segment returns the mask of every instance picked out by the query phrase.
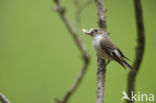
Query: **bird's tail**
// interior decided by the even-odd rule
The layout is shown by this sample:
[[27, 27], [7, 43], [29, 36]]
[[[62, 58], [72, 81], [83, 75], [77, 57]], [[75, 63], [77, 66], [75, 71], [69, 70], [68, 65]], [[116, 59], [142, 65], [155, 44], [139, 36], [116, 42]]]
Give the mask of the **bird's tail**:
[[127, 67], [134, 71], [137, 71], [135, 69], [124, 60], [122, 62], [124, 68], [126, 66]]

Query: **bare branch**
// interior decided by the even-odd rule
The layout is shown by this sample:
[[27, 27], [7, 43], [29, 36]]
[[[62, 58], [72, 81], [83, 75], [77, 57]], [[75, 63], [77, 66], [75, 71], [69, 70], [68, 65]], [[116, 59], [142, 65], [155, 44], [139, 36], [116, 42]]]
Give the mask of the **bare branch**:
[[59, 0], [54, 0], [57, 6], [55, 9], [57, 10], [60, 16], [67, 28], [74, 40], [77, 46], [81, 52], [83, 57], [85, 61], [88, 61], [89, 57], [88, 53], [84, 44], [80, 38], [74, 30], [72, 25], [71, 24], [69, 20], [66, 16], [65, 13], [65, 9], [60, 5]]
[[75, 82], [67, 92], [66, 95], [65, 95], [63, 100], [62, 103], [66, 103], [66, 102], [72, 94], [77, 88], [81, 82], [83, 77], [84, 76], [87, 69], [86, 68], [88, 67], [88, 63], [84, 63], [83, 67], [82, 67], [81, 71], [78, 76]]
[[97, 82], [96, 97], [96, 103], [104, 103], [105, 89], [106, 74], [106, 64], [105, 60], [104, 60], [99, 57], [98, 57], [97, 61], [98, 65], [97, 63], [98, 68], [97, 66], [98, 69]]
[[56, 7], [54, 9], [57, 11], [64, 23], [71, 35], [80, 51], [82, 55], [84, 62], [83, 66], [80, 73], [77, 78], [73, 85], [72, 86], [66, 93], [63, 99], [64, 100], [59, 100], [55, 98], [56, 102], [61, 103], [66, 103], [74, 92], [75, 92], [77, 88], [80, 84], [86, 72], [90, 59], [89, 55], [83, 42], [78, 35], [74, 30], [73, 25], [72, 27], [71, 23], [67, 17], [66, 18], [65, 12], [65, 8], [63, 8], [59, 1], [60, 0], [54, 0], [55, 4], [56, 2]]
[[107, 28], [106, 25], [106, 16], [105, 11], [106, 13], [106, 8], [104, 8], [103, 0], [95, 0], [97, 11], [98, 19], [98, 23], [99, 27], [105, 30], [105, 32]]
[[[145, 44], [145, 34], [144, 27], [143, 16], [142, 11], [141, 0], [134, 0], [135, 13], [136, 17], [137, 30], [138, 38], [136, 52], [136, 54], [134, 62], [133, 67], [136, 71], [137, 72], [130, 71], [128, 77], [128, 95], [131, 99], [131, 91], [133, 91], [134, 93], [135, 89], [135, 83], [136, 77], [140, 67], [141, 63], [143, 59]], [[127, 103], [133, 103], [133, 101], [128, 101], [127, 99]]]
[[12, 103], [5, 97], [7, 96], [4, 96], [0, 91], [0, 101], [3, 103]]
[[79, 0], [74, 0], [74, 3], [76, 7], [76, 18], [77, 28], [78, 26], [78, 29], [81, 24], [81, 14], [84, 9], [90, 4], [91, 4], [91, 1], [93, 0], [88, 0], [81, 4], [80, 5]]
[[[105, 89], [106, 72], [106, 60], [102, 59], [101, 58], [97, 56], [97, 68], [99, 73], [97, 75], [97, 85], [96, 96], [97, 94], [96, 99], [96, 103], [104, 103]], [[104, 7], [103, 0], [95, 0], [97, 10], [98, 22], [99, 27], [101, 28], [106, 32], [107, 32], [106, 29], [107, 29], [106, 24], [106, 17], [105, 13], [106, 9]]]

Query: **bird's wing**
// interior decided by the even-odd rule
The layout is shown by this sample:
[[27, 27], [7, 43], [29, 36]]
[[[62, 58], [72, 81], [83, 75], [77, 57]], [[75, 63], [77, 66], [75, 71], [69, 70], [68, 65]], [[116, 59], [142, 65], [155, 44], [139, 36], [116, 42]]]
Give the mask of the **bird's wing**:
[[120, 53], [122, 57], [130, 61], [130, 59], [125, 56], [118, 47], [117, 49], [119, 53]]
[[136, 70], [128, 64], [123, 58], [129, 59], [126, 57], [125, 57], [123, 53], [113, 44], [111, 40], [107, 39], [105, 39], [100, 41], [100, 45], [104, 51], [105, 52], [110, 56], [116, 61], [120, 64], [125, 68], [125, 66], [128, 67], [134, 71]]
[[101, 40], [100, 43], [100, 45], [104, 51], [105, 52], [116, 61], [124, 67], [125, 67], [123, 63], [122, 62], [123, 60], [122, 55], [118, 50], [116, 46], [110, 41], [112, 40], [106, 39], [105, 40]]

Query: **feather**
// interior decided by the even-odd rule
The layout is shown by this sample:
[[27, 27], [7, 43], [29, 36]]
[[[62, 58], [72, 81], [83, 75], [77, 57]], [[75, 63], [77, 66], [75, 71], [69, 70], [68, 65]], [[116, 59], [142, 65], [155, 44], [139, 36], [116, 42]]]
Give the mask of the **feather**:
[[126, 67], [130, 68], [131, 70], [135, 71], [135, 69], [133, 69], [133, 67], [128, 64], [124, 59], [124, 58], [130, 60], [125, 56], [124, 55], [114, 44], [113, 44], [111, 40], [107, 39], [109, 38], [107, 37], [103, 39], [101, 39], [100, 44], [101, 47], [105, 53], [108, 53], [106, 54], [112, 57], [112, 58], [126, 69]]

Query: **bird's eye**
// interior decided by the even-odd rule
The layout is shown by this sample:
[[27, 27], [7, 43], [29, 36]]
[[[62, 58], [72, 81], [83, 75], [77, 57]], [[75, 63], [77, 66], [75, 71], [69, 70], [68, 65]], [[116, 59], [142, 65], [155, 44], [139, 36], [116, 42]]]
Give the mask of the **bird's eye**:
[[97, 31], [95, 28], [94, 32], [98, 32]]

